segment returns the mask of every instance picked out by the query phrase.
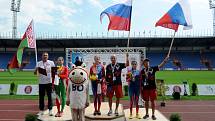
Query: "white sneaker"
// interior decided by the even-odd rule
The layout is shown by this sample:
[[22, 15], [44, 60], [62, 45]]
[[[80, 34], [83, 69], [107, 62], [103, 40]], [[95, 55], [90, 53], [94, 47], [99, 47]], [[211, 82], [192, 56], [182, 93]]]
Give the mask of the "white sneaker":
[[39, 115], [44, 115], [44, 111], [41, 111], [36, 115], [41, 116]]
[[49, 116], [53, 116], [52, 110], [49, 110]]
[[112, 110], [109, 110], [108, 114], [106, 115], [111, 116], [112, 112]]

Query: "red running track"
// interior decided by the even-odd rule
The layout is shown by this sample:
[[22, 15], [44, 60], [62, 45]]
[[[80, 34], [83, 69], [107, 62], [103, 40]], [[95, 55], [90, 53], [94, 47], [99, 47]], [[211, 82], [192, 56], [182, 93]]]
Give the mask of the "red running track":
[[[158, 101], [156, 108], [160, 111], [168, 118], [173, 113], [178, 113], [181, 115], [182, 119], [182, 121], [215, 121], [215, 101], [169, 101], [167, 102], [166, 103], [166, 107], [160, 107]], [[0, 121], [23, 121], [24, 118], [27, 113], [38, 113], [38, 101], [26, 100], [0, 100]], [[121, 103], [123, 104], [125, 109], [127, 109], [129, 105], [129, 102], [127, 101], [122, 101]]]

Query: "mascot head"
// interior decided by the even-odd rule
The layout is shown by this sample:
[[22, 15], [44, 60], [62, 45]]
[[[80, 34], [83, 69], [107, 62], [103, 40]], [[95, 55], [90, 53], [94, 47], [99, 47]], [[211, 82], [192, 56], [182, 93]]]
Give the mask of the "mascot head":
[[87, 80], [88, 82], [88, 73], [87, 72], [83, 67], [79, 66], [74, 68], [70, 71], [69, 76], [69, 78], [71, 82], [77, 85], [80, 85], [86, 82]]

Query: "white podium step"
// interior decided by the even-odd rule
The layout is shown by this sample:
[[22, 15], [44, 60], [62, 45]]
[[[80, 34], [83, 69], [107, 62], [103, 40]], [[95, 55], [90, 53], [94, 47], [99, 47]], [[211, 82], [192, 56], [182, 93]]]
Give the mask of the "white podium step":
[[113, 114], [110, 116], [107, 115], [107, 114], [109, 110], [109, 106], [107, 102], [105, 102], [101, 104], [101, 114], [100, 116], [96, 115], [96, 116], [93, 115], [94, 111], [94, 107], [92, 103], [86, 110], [85, 115], [85, 120], [88, 121], [125, 121], [125, 115], [124, 113], [122, 104], [119, 105], [118, 110], [119, 116], [115, 116], [114, 112], [116, 104], [114, 102], [112, 105]]
[[45, 121], [68, 121], [72, 119], [71, 115], [71, 111], [69, 106], [65, 106], [64, 112], [62, 117], [56, 117], [54, 116], [57, 112], [57, 108], [55, 105], [53, 108], [53, 116], [50, 116], [48, 115], [49, 111], [47, 110], [46, 110], [43, 115], [39, 115], [38, 118], [38, 120]]
[[[94, 111], [94, 106], [92, 102], [89, 107], [85, 109], [85, 120], [88, 121], [153, 121], [151, 118], [151, 114], [150, 116], [148, 119], [139, 119], [135, 118], [136, 114], [136, 110], [137, 109], [133, 108], [133, 119], [130, 119], [128, 118], [130, 114], [130, 109], [123, 110], [123, 108], [122, 104], [119, 105], [119, 109], [118, 110], [119, 116], [115, 116], [114, 113], [115, 107], [115, 103], [113, 103], [112, 107], [113, 111], [113, 113], [111, 116], [107, 116], [108, 110], [109, 112], [109, 107], [107, 102], [103, 102], [101, 106], [101, 114], [100, 116], [96, 115], [96, 116], [93, 115]], [[71, 115], [70, 107], [69, 106], [65, 106], [65, 108], [64, 113], [62, 117], [49, 116], [48, 114], [48, 110], [47, 109], [44, 113], [44, 115], [40, 115], [38, 116], [38, 120], [45, 121], [71, 121], [72, 118]], [[170, 121], [162, 115], [157, 109], [155, 112], [157, 119], [156, 121]], [[140, 108], [139, 111], [140, 116], [143, 117], [145, 114], [145, 110], [144, 108]], [[57, 112], [57, 108], [55, 105], [53, 108], [53, 114], [55, 115]], [[148, 111], [151, 113], [151, 109]]]
[[[155, 121], [151, 119], [151, 109], [149, 109], [149, 118], [148, 119], [144, 119], [142, 118], [145, 114], [145, 108], [140, 108], [139, 110], [139, 114], [141, 118], [142, 119], [139, 119], [135, 118], [136, 114], [136, 108], [133, 108], [133, 118], [131, 119], [129, 119], [130, 113], [130, 109], [128, 109], [124, 110], [125, 115], [126, 119], [126, 121]], [[155, 115], [157, 119], [156, 121], [170, 121], [160, 112], [161, 111], [155, 110]]]

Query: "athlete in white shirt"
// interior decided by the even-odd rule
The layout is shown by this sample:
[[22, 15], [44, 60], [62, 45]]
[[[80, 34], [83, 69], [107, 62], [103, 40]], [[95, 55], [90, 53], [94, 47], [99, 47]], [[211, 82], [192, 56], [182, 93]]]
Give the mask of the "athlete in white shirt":
[[36, 68], [35, 73], [35, 75], [38, 70], [38, 68], [41, 68], [46, 70], [47, 75], [39, 74], [39, 106], [40, 112], [39, 114], [43, 115], [44, 107], [44, 103], [45, 91], [48, 97], [48, 104], [49, 114], [50, 116], [54, 115], [52, 113], [52, 99], [51, 95], [52, 91], [52, 80], [51, 71], [51, 67], [55, 67], [55, 65], [53, 61], [48, 60], [48, 53], [46, 52], [45, 51], [42, 55], [42, 61], [40, 61], [38, 62]]

